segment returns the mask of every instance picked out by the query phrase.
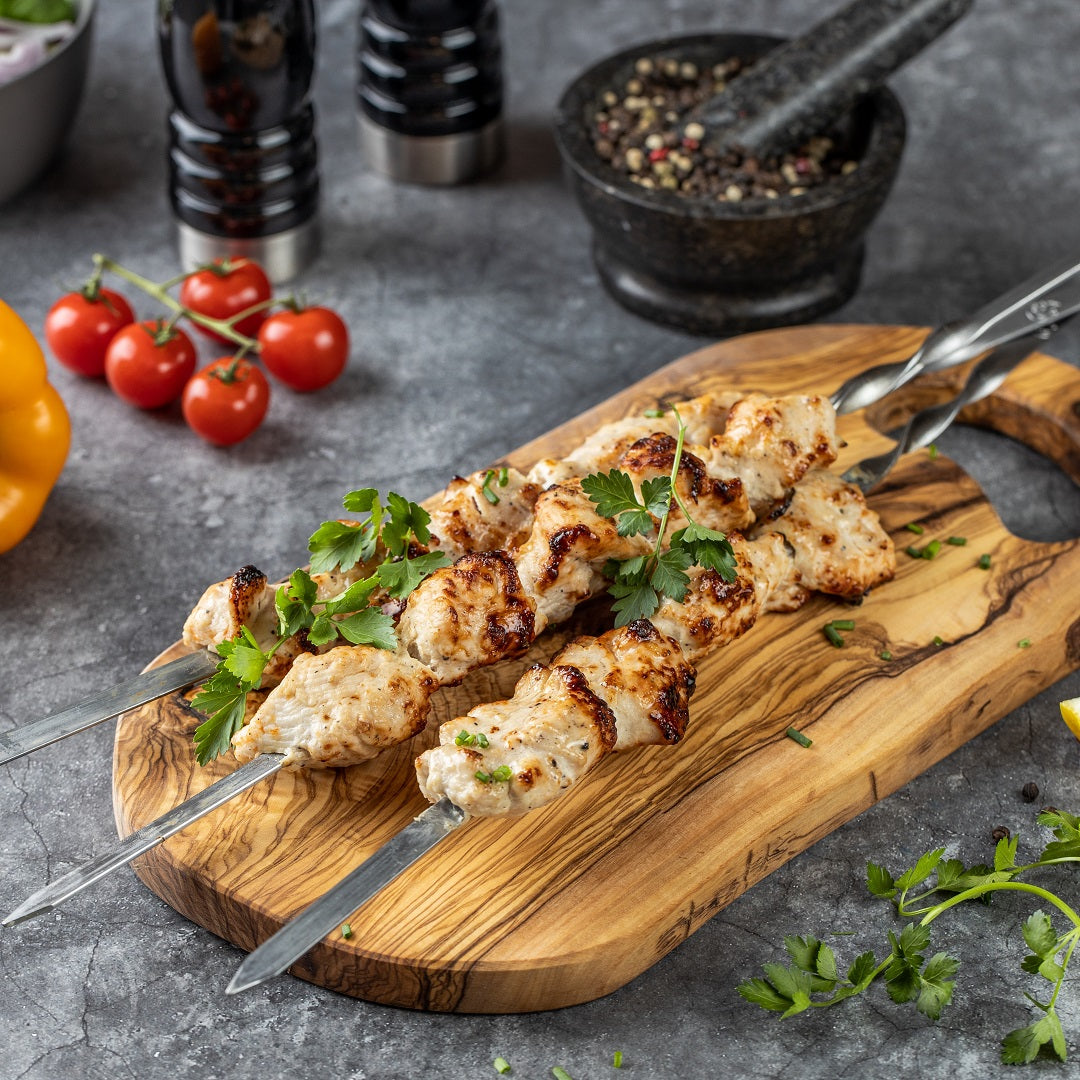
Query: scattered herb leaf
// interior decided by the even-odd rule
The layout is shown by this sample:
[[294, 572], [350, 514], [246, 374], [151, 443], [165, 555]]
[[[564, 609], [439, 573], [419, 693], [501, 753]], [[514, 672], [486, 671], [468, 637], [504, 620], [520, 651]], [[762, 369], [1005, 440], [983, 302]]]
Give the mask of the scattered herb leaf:
[[[1037, 862], [1016, 865], [1018, 837], [1003, 837], [996, 846], [993, 869], [985, 866], [966, 867], [957, 859], [944, 859], [944, 847], [926, 853], [896, 879], [885, 867], [868, 862], [866, 884], [871, 894], [890, 902], [905, 921], [899, 933], [887, 930], [888, 953], [879, 961], [872, 951], [859, 955], [843, 977], [832, 950], [812, 936], [784, 938], [791, 965], [763, 964], [764, 978], [752, 978], [739, 985], [738, 991], [745, 1000], [787, 1018], [810, 1007], [828, 1007], [864, 991], [880, 977], [891, 999], [898, 1004], [911, 1003], [930, 1020], [937, 1020], [951, 1000], [959, 960], [941, 951], [930, 956], [930, 924], [952, 908], [972, 900], [987, 901], [991, 893], [1003, 889], [1029, 893], [1049, 903], [1073, 925], [1060, 935], [1047, 914], [1036, 909], [1022, 925], [1022, 935], [1029, 952], [1020, 965], [1023, 971], [1043, 978], [1052, 986], [1046, 1003], [1029, 994], [1025, 995], [1041, 1014], [1029, 1025], [1010, 1032], [1001, 1041], [1001, 1061], [1006, 1064], [1026, 1064], [1042, 1055], [1067, 1060], [1066, 1039], [1055, 1006], [1066, 981], [1067, 966], [1080, 940], [1080, 914], [1059, 896], [1018, 878], [1063, 862], [1080, 862], [1080, 818], [1051, 808], [1040, 812], [1037, 821], [1053, 831], [1055, 839], [1046, 845]], [[937, 893], [948, 896], [920, 907]]]

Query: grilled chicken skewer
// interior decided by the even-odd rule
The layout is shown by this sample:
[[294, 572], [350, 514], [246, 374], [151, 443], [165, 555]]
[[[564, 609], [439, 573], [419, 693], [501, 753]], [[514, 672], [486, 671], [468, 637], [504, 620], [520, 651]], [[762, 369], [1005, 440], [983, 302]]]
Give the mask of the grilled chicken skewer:
[[[501, 551], [467, 556], [429, 577], [411, 595], [398, 628], [402, 646], [395, 653], [364, 646], [342, 647], [322, 655], [298, 654], [291, 671], [234, 741], [243, 776], [226, 777], [231, 798], [286, 765], [342, 766], [364, 761], [425, 727], [430, 697], [438, 685], [458, 681], [469, 669], [523, 652], [546, 624], [565, 618], [581, 600], [607, 586], [599, 568], [611, 557], [625, 558], [649, 544], [642, 538], [620, 538], [613, 522], [598, 515], [581, 490], [580, 480], [552, 486], [537, 499], [533, 533], [516, 553], [517, 564]], [[730, 461], [735, 447], [745, 447], [743, 464], [759, 501], [781, 475], [793, 482], [812, 464], [835, 456], [828, 408], [818, 399], [775, 401], [757, 397], [742, 413], [756, 411], [782, 448], [779, 467], [768, 464], [768, 441], [755, 436], [746, 414], [731, 425], [731, 438], [712, 440], [720, 460]], [[44, 912], [224, 802], [209, 789], [34, 895], [4, 920], [6, 925]], [[702, 522], [725, 531], [753, 520], [740, 482], [710, 480], [699, 458], [683, 455], [676, 486]], [[661, 432], [635, 442], [620, 461], [639, 481], [671, 471], [675, 439]], [[801, 453], [792, 437], [798, 426], [803, 430]], [[886, 537], [871, 537], [873, 542], [889, 544]]]

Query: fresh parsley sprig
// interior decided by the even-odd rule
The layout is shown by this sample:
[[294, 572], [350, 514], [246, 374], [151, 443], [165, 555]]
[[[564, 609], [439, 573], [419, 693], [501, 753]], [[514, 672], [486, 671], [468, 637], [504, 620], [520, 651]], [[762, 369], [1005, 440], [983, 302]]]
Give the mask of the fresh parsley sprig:
[[228, 750], [233, 736], [244, 723], [247, 693], [260, 688], [264, 670], [284, 641], [302, 632], [313, 646], [322, 647], [342, 638], [352, 644], [363, 644], [390, 650], [397, 646], [393, 619], [371, 603], [378, 588], [397, 599], [404, 599], [426, 577], [451, 560], [439, 550], [410, 556], [412, 544], [428, 545], [430, 515], [420, 506], [391, 491], [384, 505], [375, 489], [367, 488], [346, 493], [342, 503], [347, 512], [368, 515], [361, 523], [324, 522], [309, 540], [312, 572], [348, 571], [359, 563], [370, 563], [381, 546], [385, 556], [369, 575], [353, 583], [337, 596], [319, 601], [317, 585], [308, 571], [296, 569], [274, 595], [279, 628], [276, 641], [264, 652], [246, 626], [237, 637], [216, 646], [222, 658], [213, 674], [191, 701], [192, 707], [208, 715], [194, 733], [196, 757], [201, 766]]
[[[616, 626], [622, 626], [640, 618], [648, 618], [656, 612], [664, 595], [682, 603], [690, 581], [687, 570], [693, 565], [715, 570], [728, 583], [736, 578], [736, 563], [733, 550], [725, 534], [696, 523], [678, 492], [676, 483], [684, 446], [686, 428], [677, 410], [673, 408], [678, 424], [676, 446], [670, 475], [648, 479], [642, 482], [639, 496], [629, 475], [617, 469], [590, 475], [582, 479], [582, 489], [596, 507], [598, 513], [615, 521], [618, 534], [622, 536], [648, 535], [655, 527], [656, 537], [651, 553], [622, 561], [610, 560], [605, 571], [614, 580], [608, 592], [615, 598]], [[689, 525], [674, 532], [665, 546], [669, 517], [674, 505], [678, 505]]]
[[[944, 847], [923, 854], [915, 865], [896, 878], [884, 867], [868, 862], [867, 887], [872, 894], [892, 902], [901, 918], [921, 920], [905, 923], [899, 935], [888, 930], [889, 951], [880, 962], [872, 951], [859, 955], [844, 975], [840, 973], [833, 949], [813, 936], [784, 938], [791, 965], [764, 964], [764, 978], [749, 979], [736, 988], [747, 1001], [788, 1017], [812, 1008], [828, 1007], [864, 991], [881, 977], [891, 998], [898, 1003], [913, 1001], [918, 1011], [935, 1021], [950, 1001], [959, 961], [941, 951], [926, 959], [930, 944], [930, 924], [951, 908], [972, 900], [986, 901], [996, 891], [1029, 892], [1065, 916], [1072, 926], [1059, 934], [1047, 913], [1036, 909], [1023, 924], [1022, 934], [1029, 951], [1020, 966], [1025, 972], [1042, 976], [1052, 987], [1046, 1001], [1024, 994], [1041, 1014], [1030, 1024], [1007, 1033], [1001, 1043], [1001, 1061], [1006, 1064], [1027, 1064], [1041, 1055], [1067, 1060], [1066, 1041], [1056, 1006], [1070, 961], [1080, 939], [1080, 913], [1058, 895], [1018, 877], [1064, 863], [1080, 862], [1080, 817], [1049, 808], [1038, 815], [1037, 822], [1052, 829], [1054, 836], [1035, 862], [1016, 866], [1018, 837], [1003, 837], [996, 846], [993, 867], [982, 865], [967, 867], [958, 859], [944, 859]], [[948, 899], [919, 907], [924, 900], [941, 893], [951, 894]], [[916, 892], [933, 877], [933, 884]]]

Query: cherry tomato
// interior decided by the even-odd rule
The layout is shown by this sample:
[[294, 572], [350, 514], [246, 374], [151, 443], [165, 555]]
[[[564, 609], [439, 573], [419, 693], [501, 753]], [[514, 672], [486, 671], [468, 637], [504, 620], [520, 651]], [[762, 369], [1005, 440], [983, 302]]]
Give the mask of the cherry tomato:
[[100, 287], [92, 300], [83, 292], [67, 293], [53, 304], [45, 319], [46, 339], [52, 352], [58, 361], [79, 374], [90, 377], [99, 377], [104, 374], [106, 350], [111, 340], [120, 329], [134, 321], [133, 311], [124, 296], [112, 290]]
[[105, 356], [105, 376], [111, 388], [120, 398], [137, 407], [145, 409], [159, 408], [179, 397], [187, 381], [195, 371], [197, 354], [190, 337], [180, 328], [167, 326], [160, 320], [131, 324], [121, 329], [110, 342]]
[[222, 357], [205, 366], [189, 380], [183, 392], [182, 409], [187, 423], [201, 437], [214, 444], [224, 446], [239, 442], [251, 435], [264, 419], [269, 399], [269, 385], [261, 370], [248, 360]]
[[[187, 277], [182, 284], [179, 298], [183, 305], [202, 315], [222, 320], [227, 320], [249, 308], [270, 299], [273, 290], [265, 273], [258, 264], [244, 257], [217, 259], [211, 264]], [[258, 311], [238, 321], [233, 327], [240, 333], [254, 338], [267, 315], [265, 311]], [[219, 342], [229, 340], [216, 332], [200, 327], [203, 333]]]
[[267, 369], [290, 388], [304, 392], [320, 389], [337, 379], [345, 368], [349, 353], [349, 336], [345, 324], [335, 312], [323, 307], [311, 307], [301, 310], [284, 310], [270, 316], [259, 329], [260, 357]]

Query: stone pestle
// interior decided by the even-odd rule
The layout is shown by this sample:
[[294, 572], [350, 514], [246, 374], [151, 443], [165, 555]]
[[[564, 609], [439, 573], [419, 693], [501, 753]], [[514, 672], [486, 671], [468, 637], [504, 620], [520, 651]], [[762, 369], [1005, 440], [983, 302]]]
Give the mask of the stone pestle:
[[724, 91], [686, 115], [686, 120], [705, 126], [704, 143], [721, 153], [733, 149], [758, 158], [783, 154], [823, 131], [846, 112], [857, 99], [882, 84], [888, 76], [933, 41], [969, 9], [973, 0], [858, 0], [816, 25], [802, 36], [777, 47], [729, 83]]

